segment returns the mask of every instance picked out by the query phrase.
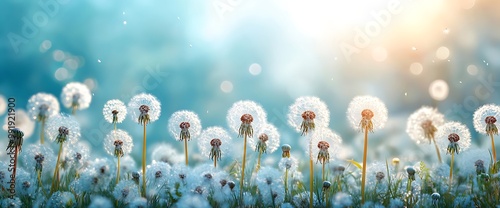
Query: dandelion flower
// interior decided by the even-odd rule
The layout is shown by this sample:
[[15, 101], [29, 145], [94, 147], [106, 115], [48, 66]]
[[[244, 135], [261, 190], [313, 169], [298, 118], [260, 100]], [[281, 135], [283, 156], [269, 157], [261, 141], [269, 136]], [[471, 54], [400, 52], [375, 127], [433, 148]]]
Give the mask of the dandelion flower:
[[222, 156], [227, 155], [230, 150], [231, 146], [231, 142], [232, 138], [227, 131], [220, 127], [210, 127], [204, 130], [203, 130], [198, 140], [198, 148], [202, 155], [209, 158], [214, 161], [214, 166], [216, 166], [216, 163]]
[[122, 123], [125, 118], [127, 114], [127, 108], [123, 102], [119, 100], [115, 99], [111, 100], [108, 100], [104, 106], [103, 109], [103, 114], [106, 121], [115, 125], [115, 129], [116, 127], [116, 123]]
[[132, 138], [126, 131], [119, 129], [115, 130], [113, 130], [109, 132], [106, 136], [104, 140], [104, 145], [106, 152], [112, 156], [118, 157], [122, 157], [131, 153], [133, 145]]
[[496, 147], [495, 147], [493, 135], [498, 135], [498, 129], [495, 123], [496, 123], [497, 119], [500, 119], [500, 106], [492, 104], [483, 105], [483, 106], [476, 110], [473, 116], [473, 121], [474, 127], [478, 133], [489, 135], [491, 140], [492, 146], [492, 154], [495, 161], [496, 161]]
[[410, 116], [408, 119], [406, 131], [413, 140], [418, 144], [425, 142], [434, 143], [439, 162], [442, 162], [439, 150], [437, 144], [435, 140], [435, 133], [438, 127], [444, 124], [444, 115], [438, 112], [437, 109], [425, 106], [423, 106], [412, 114]]
[[77, 142], [80, 137], [80, 126], [73, 116], [62, 113], [57, 115], [50, 117], [47, 122], [47, 127], [45, 130], [46, 135], [48, 136], [50, 140], [55, 141], [58, 143], [73, 144]]
[[116, 200], [125, 204], [128, 204], [134, 200], [134, 199], [139, 197], [138, 193], [138, 187], [133, 181], [127, 180], [122, 180], [117, 184], [112, 193], [114, 197]]
[[457, 161], [456, 165], [460, 171], [458, 173], [462, 176], [467, 177], [472, 175], [473, 176], [481, 173], [485, 173], [485, 165], [491, 164], [491, 157], [488, 150], [474, 148], [472, 149], [471, 149], [461, 153], [461, 154], [457, 155]]
[[449, 183], [449, 190], [451, 190], [452, 185], [453, 167], [454, 155], [469, 148], [471, 144], [470, 133], [466, 126], [458, 122], [447, 122], [441, 126], [438, 130], [436, 137], [438, 141], [439, 146], [449, 154], [451, 154], [450, 170]]
[[192, 208], [210, 208], [211, 206], [207, 199], [206, 199], [199, 195], [195, 194], [190, 194], [185, 196], [184, 196], [176, 203], [177, 207]]
[[300, 97], [295, 100], [295, 102], [289, 107], [288, 120], [289, 125], [293, 127], [297, 132], [301, 132], [302, 136], [306, 134], [313, 130], [317, 127], [328, 127], [330, 120], [330, 113], [327, 106], [323, 101], [316, 97]]
[[44, 141], [44, 136], [45, 122], [48, 117], [58, 114], [60, 110], [59, 103], [56, 97], [51, 94], [43, 93], [38, 93], [30, 97], [28, 101], [27, 109], [30, 117], [33, 120], [40, 122], [40, 141], [43, 145]]
[[161, 113], [161, 105], [155, 96], [149, 94], [141, 93], [143, 94], [136, 95], [132, 98], [128, 104], [128, 111], [131, 117], [134, 121], [138, 121], [139, 124], [148, 123], [156, 121], [159, 117]]
[[62, 91], [61, 96], [61, 101], [63, 105], [67, 108], [71, 108], [72, 110], [72, 114], [74, 115], [76, 110], [80, 110], [87, 109], [89, 106], [91, 102], [92, 98], [89, 88], [85, 85], [81, 83], [76, 82], [72, 82], [67, 84], [66, 84]]
[[36, 173], [37, 177], [41, 177], [51, 172], [55, 166], [56, 159], [54, 153], [52, 149], [44, 145], [38, 144], [32, 144], [27, 147], [25, 151], [21, 153], [21, 157], [28, 171], [34, 171], [31, 173]]
[[[128, 110], [133, 120], [137, 120], [139, 124], [143, 125], [143, 137], [142, 160], [142, 172], [145, 173], [146, 171], [146, 126], [148, 123], [156, 121], [159, 117], [161, 112], [161, 105], [157, 98], [149, 94], [142, 93], [132, 97], [128, 104]], [[146, 180], [144, 176], [143, 178], [142, 196], [145, 197], [146, 195]]]
[[257, 172], [260, 167], [261, 155], [264, 153], [271, 153], [275, 151], [279, 146], [280, 140], [280, 136], [275, 126], [271, 124], [265, 124], [262, 128], [257, 130], [257, 134], [256, 134], [258, 138], [256, 140], [253, 136], [249, 140], [250, 146], [251, 146], [253, 150], [258, 152], [258, 155]]
[[185, 159], [186, 165], [188, 165], [188, 142], [191, 138], [191, 137], [195, 138], [199, 136], [202, 128], [200, 119], [199, 119], [198, 115], [193, 112], [184, 110], [182, 111], [178, 111], [172, 114], [168, 122], [168, 128], [170, 133], [172, 137], [179, 141], [184, 141]]
[[375, 130], [380, 129], [384, 127], [387, 121], [388, 117], [387, 109], [382, 101], [376, 97], [370, 96], [358, 96], [353, 98], [353, 100], [349, 104], [347, 112], [347, 117], [353, 128], [358, 131], [364, 132], [364, 139], [363, 162], [362, 177], [361, 190], [362, 204], [364, 203], [365, 195], [366, 169], [366, 163], [368, 144], [368, 132], [372, 132]]

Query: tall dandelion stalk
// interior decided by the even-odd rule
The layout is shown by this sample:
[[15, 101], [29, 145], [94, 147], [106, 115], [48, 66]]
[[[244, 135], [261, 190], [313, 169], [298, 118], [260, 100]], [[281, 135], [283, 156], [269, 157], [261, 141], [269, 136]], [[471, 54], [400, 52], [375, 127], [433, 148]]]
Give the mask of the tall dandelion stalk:
[[451, 155], [450, 169], [449, 174], [449, 187], [448, 191], [450, 192], [452, 187], [453, 177], [453, 169], [455, 157], [455, 154], [459, 154], [460, 152], [465, 150], [469, 148], [471, 144], [470, 137], [470, 133], [467, 127], [463, 124], [456, 122], [447, 122], [441, 126], [438, 130], [438, 135], [437, 133], [438, 142], [439, 146], [444, 149], [447, 153]]
[[243, 157], [242, 162], [242, 169], [240, 182], [240, 186], [241, 190], [240, 191], [240, 198], [243, 199], [243, 192], [245, 173], [246, 159], [247, 141], [247, 137], [252, 137], [253, 135], [253, 129], [251, 124], [253, 121], [253, 116], [249, 114], [243, 114], [240, 119], [242, 123], [239, 129], [239, 132], [238, 137], [244, 137]]
[[285, 144], [281, 147], [282, 151], [282, 159], [281, 159], [279, 164], [280, 168], [285, 170], [284, 177], [285, 194], [285, 198], [287, 197], [289, 193], [288, 188], [288, 175], [289, 171], [292, 166], [292, 162], [290, 158], [290, 154], [291, 146], [287, 144]]
[[288, 119], [288, 123], [298, 131], [302, 136], [306, 136], [308, 140], [308, 145], [306, 150], [309, 155], [309, 170], [310, 174], [309, 189], [309, 206], [312, 207], [313, 205], [314, 191], [314, 169], [312, 141], [315, 137], [308, 134], [314, 132], [316, 128], [327, 128], [330, 120], [329, 112], [328, 108], [325, 103], [316, 97], [298, 97], [295, 101], [289, 108]]
[[116, 182], [114, 183], [118, 184], [119, 183], [121, 174], [120, 173], [121, 168], [120, 163], [122, 157], [131, 153], [133, 145], [132, 139], [129, 134], [125, 131], [120, 129], [116, 129], [118, 130], [113, 130], [109, 133], [106, 136], [104, 140], [104, 147], [107, 153], [117, 158], [117, 165]]
[[173, 113], [169, 119], [168, 124], [169, 133], [173, 137], [178, 141], [184, 142], [184, 147], [185, 165], [188, 166], [189, 162], [188, 149], [188, 143], [191, 139], [196, 138], [200, 135], [201, 129], [202, 129], [201, 122], [197, 114], [193, 112], [185, 110], [181, 110]]
[[133, 96], [128, 104], [128, 111], [131, 115], [132, 119], [137, 121], [139, 124], [143, 126], [143, 133], [142, 156], [142, 181], [141, 196], [146, 198], [146, 162], [147, 164], [146, 156], [147, 134], [146, 128], [147, 124], [155, 121], [159, 118], [161, 111], [161, 105], [159, 101], [154, 96], [149, 94], [143, 93]]
[[60, 127], [59, 128], [59, 133], [55, 140], [59, 145], [59, 150], [56, 162], [56, 164], [53, 177], [52, 180], [51, 190], [51, 194], [55, 192], [59, 189], [59, 179], [60, 181], [59, 174], [60, 176], [59, 171], [61, 158], [61, 154], [63, 150], [63, 143], [66, 142], [67, 138], [69, 134], [69, 130], [67, 127], [63, 126], [62, 126]]
[[373, 132], [374, 129], [379, 129], [384, 127], [387, 120], [387, 109], [382, 101], [375, 97], [369, 96], [356, 96], [350, 103], [347, 112], [347, 116], [353, 128], [360, 131], [364, 133], [363, 160], [362, 170], [361, 193], [361, 203], [364, 204], [365, 200], [366, 171], [367, 164], [368, 144], [368, 132]]
[[202, 131], [198, 139], [198, 148], [203, 156], [207, 157], [213, 161], [214, 168], [217, 167], [217, 164], [225, 154], [230, 151], [230, 147], [232, 146], [232, 139], [228, 132], [224, 128], [215, 126], [217, 127], [210, 127]]
[[260, 127], [262, 128], [256, 130], [258, 137], [257, 139], [253, 138], [249, 138], [249, 142], [253, 150], [257, 152], [258, 155], [257, 160], [257, 164], [254, 172], [258, 172], [261, 167], [261, 159], [263, 154], [270, 154], [277, 150], [279, 146], [280, 140], [280, 135], [277, 129], [274, 125], [267, 123]]
[[30, 97], [27, 107], [30, 118], [40, 123], [40, 144], [44, 144], [45, 130], [46, 120], [50, 117], [58, 114], [60, 110], [59, 103], [56, 97], [51, 94], [43, 93], [38, 93]]
[[498, 135], [498, 129], [495, 123], [500, 116], [500, 106], [492, 104], [488, 104], [482, 106], [476, 110], [473, 116], [473, 122], [475, 130], [478, 132], [489, 136], [491, 141], [492, 154], [493, 158], [493, 173], [497, 173], [496, 172], [497, 167], [495, 167], [497, 159], [496, 153], [496, 149], [494, 139], [494, 135]]
[[[125, 132], [126, 136], [122, 132], [118, 133], [117, 130], [117, 123], [121, 123], [125, 118], [127, 114], [127, 110], [125, 104], [119, 100], [115, 99], [107, 101], [103, 108], [103, 115], [106, 121], [113, 124], [114, 129], [106, 138], [107, 143], [105, 147], [108, 152], [109, 153], [117, 158], [117, 169], [116, 184], [118, 184], [120, 177], [120, 158], [124, 156], [123, 146], [125, 142], [117, 137], [128, 136], [129, 139], [131, 137]], [[112, 148], [114, 145], [114, 152], [107, 149]]]

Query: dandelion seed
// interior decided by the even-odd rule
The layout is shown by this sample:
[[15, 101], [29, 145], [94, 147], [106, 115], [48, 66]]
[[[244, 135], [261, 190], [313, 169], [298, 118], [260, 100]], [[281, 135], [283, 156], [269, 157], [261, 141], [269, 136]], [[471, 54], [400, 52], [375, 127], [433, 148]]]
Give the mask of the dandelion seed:
[[89, 88], [85, 85], [81, 83], [76, 82], [73, 82], [66, 84], [62, 91], [61, 96], [61, 101], [63, 105], [67, 108], [71, 108], [73, 110], [72, 111], [73, 116], [76, 112], [76, 110], [80, 110], [87, 109], [89, 106], [91, 102], [92, 98]]
[[496, 125], [497, 118], [500, 118], [500, 106], [492, 104], [488, 104], [482, 106], [476, 110], [473, 116], [473, 121], [474, 127], [477, 132], [490, 136], [492, 148], [492, 152], [493, 158], [496, 162], [496, 147], [495, 147], [493, 135], [498, 135], [498, 129]]

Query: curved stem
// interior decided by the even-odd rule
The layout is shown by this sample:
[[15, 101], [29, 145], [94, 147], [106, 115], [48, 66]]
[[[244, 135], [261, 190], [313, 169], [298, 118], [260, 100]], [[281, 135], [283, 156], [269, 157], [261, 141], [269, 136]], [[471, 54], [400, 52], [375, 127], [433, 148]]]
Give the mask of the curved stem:
[[453, 170], [454, 157], [454, 153], [451, 153], [450, 171], [449, 176], [449, 190], [448, 190], [450, 193], [452, 186]]
[[142, 185], [142, 197], [146, 197], [146, 120], [144, 120], [143, 125], [143, 141], [142, 158], [142, 174], [143, 172], [142, 180], [143, 184]]
[[244, 180], [245, 170], [246, 158], [247, 140], [247, 136], [245, 133], [244, 138], [244, 148], [243, 153], [242, 170], [240, 184], [240, 198], [242, 201], [243, 203], [243, 190]]
[[63, 150], [63, 144], [61, 141], [59, 148], [58, 156], [57, 159], [55, 168], [54, 173], [52, 180], [52, 182], [50, 194], [54, 193], [58, 188], [59, 182], [59, 171], [60, 159], [61, 153]]
[[40, 126], [40, 143], [43, 144], [44, 144], [44, 132], [45, 124], [45, 120], [43, 119], [40, 124], [41, 128]]
[[185, 163], [187, 167], [188, 165], [188, 146], [187, 139], [184, 139], [184, 144], [185, 158]]
[[433, 136], [431, 138], [434, 144], [436, 151], [439, 161], [439, 163], [442, 163], [442, 160], [439, 149], [435, 140]]
[[366, 173], [366, 166], [367, 154], [368, 136], [368, 128], [367, 126], [364, 130], [364, 143], [363, 158], [362, 175], [361, 194], [362, 199], [361, 203], [364, 204], [365, 200], [365, 191]]

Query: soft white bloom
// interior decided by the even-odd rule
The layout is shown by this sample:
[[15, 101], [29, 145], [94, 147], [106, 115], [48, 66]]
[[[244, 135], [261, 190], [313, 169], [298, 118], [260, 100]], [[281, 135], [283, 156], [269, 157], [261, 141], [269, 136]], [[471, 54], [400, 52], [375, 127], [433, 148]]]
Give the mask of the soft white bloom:
[[289, 107], [288, 120], [289, 125], [293, 127], [297, 132], [302, 132], [302, 134], [306, 134], [309, 130], [314, 130], [315, 127], [324, 128], [328, 127], [330, 120], [330, 112], [326, 104], [320, 99], [316, 97], [300, 97], [295, 100], [295, 102]]
[[121, 181], [117, 184], [112, 193], [115, 199], [120, 202], [127, 204], [133, 201], [134, 199], [139, 197], [139, 191], [137, 186], [134, 181], [128, 180], [119, 180]]
[[53, 193], [47, 202], [46, 206], [49, 207], [58, 207], [56, 208], [63, 207], [71, 207], [76, 206], [77, 202], [74, 195], [70, 192], [64, 192], [58, 191], [54, 193]]
[[85, 85], [81, 83], [77, 82], [73, 82], [66, 84], [64, 88], [62, 90], [61, 97], [61, 101], [63, 105], [67, 108], [75, 107], [77, 109], [82, 110], [88, 108], [91, 102], [92, 98], [89, 88]]
[[22, 203], [20, 199], [17, 197], [12, 198], [6, 197], [5, 199], [1, 200], [1, 207], [10, 208], [20, 208], [22, 207]]
[[103, 109], [103, 115], [106, 121], [110, 123], [114, 123], [114, 122], [118, 123], [122, 123], [125, 118], [127, 114], [127, 108], [123, 102], [120, 100], [115, 99], [111, 100], [108, 100], [104, 106]]
[[452, 144], [458, 145], [458, 149], [454, 150], [459, 153], [469, 148], [471, 144], [471, 137], [470, 133], [468, 129], [464, 124], [457, 122], [447, 122], [438, 129], [436, 137], [436, 141], [441, 149], [447, 153], [450, 147], [449, 145]]
[[410, 117], [408, 118], [406, 131], [412, 140], [414, 140], [417, 144], [424, 143], [430, 143], [432, 137], [434, 137], [438, 127], [444, 124], [444, 115], [439, 112], [436, 108], [428, 107], [429, 106], [424, 106], [419, 109], [410, 115]]
[[[262, 106], [253, 101], [246, 100], [242, 101], [235, 102], [229, 110], [228, 110], [226, 119], [229, 127], [233, 132], [243, 136], [241, 133], [242, 124], [249, 122], [250, 126], [248, 126], [243, 130], [248, 130], [248, 127], [252, 128], [255, 130], [260, 128], [267, 123], [267, 115], [265, 111]], [[252, 117], [246, 117], [247, 114]]]
[[[487, 174], [488, 172], [488, 167], [490, 167], [491, 161], [491, 157], [489, 151], [485, 149], [474, 148], [466, 151], [458, 155], [457, 156], [457, 160], [455, 160], [458, 170], [459, 168], [458, 174], [465, 177], [469, 176], [473, 176], [477, 174], [476, 170], [478, 165], [483, 166], [484, 169]], [[478, 162], [479, 159], [482, 162]]]
[[145, 117], [147, 116], [147, 123], [156, 121], [160, 117], [161, 111], [161, 104], [156, 97], [150, 94], [141, 93], [132, 97], [128, 104], [128, 112], [133, 121], [136, 121], [142, 124], [142, 122], [146, 120]]
[[57, 115], [50, 117], [47, 122], [47, 126], [45, 130], [46, 134], [50, 140], [55, 141], [61, 136], [65, 136], [65, 144], [73, 144], [77, 142], [80, 137], [80, 125], [73, 116], [62, 113]]
[[182, 140], [181, 136], [186, 134], [189, 136], [188, 140], [192, 138], [196, 138], [200, 135], [202, 128], [201, 122], [197, 114], [191, 111], [181, 110], [183, 111], [178, 111], [172, 114], [168, 122], [168, 130], [172, 137], [179, 141]]
[[115, 130], [111, 130], [106, 136], [104, 140], [104, 144], [103, 145], [107, 153], [111, 155], [112, 156], [116, 156], [116, 157], [130, 154], [132, 150], [133, 144], [132, 137], [124, 130], [119, 129]]
[[212, 145], [214, 139], [219, 139], [221, 143], [222, 144], [217, 144], [220, 151], [220, 157], [225, 157], [233, 147], [232, 144], [232, 138], [228, 133], [226, 130], [221, 127], [210, 127], [202, 131], [201, 135], [198, 140], [198, 149], [200, 150], [201, 154], [207, 157], [207, 158], [211, 157], [212, 154], [216, 154], [215, 153], [211, 151], [216, 147]]
[[174, 206], [174, 207], [179, 208], [209, 208], [211, 207], [207, 199], [197, 194], [189, 194], [187, 195], [182, 197]]
[[495, 124], [498, 119], [500, 119], [500, 106], [492, 104], [482, 105], [479, 109], [478, 108], [475, 112], [473, 116], [473, 121], [474, 127], [476, 131], [482, 134], [488, 134], [488, 132], [490, 132], [494, 134], [498, 134], [498, 128], [497, 130], [496, 124]]
[[264, 148], [266, 153], [270, 154], [277, 150], [280, 145], [280, 135], [277, 129], [274, 125], [267, 123], [260, 128], [261, 129], [256, 129], [255, 132], [255, 136], [257, 137], [253, 137], [249, 138], [249, 144], [251, 148], [255, 151], [258, 151], [258, 147], [260, 144], [260, 148]]
[[387, 109], [385, 105], [379, 98], [371, 96], [358, 96], [353, 98], [353, 100], [349, 104], [347, 112], [347, 116], [348, 120], [353, 128], [358, 131], [364, 131], [364, 128], [367, 126], [369, 131], [376, 130], [380, 129], [384, 127], [388, 119], [388, 114]]
[[335, 194], [332, 200], [333, 207], [336, 208], [343, 208], [352, 206], [353, 202], [352, 200], [352, 196], [346, 193], [342, 192], [339, 192]]
[[183, 155], [178, 153], [176, 149], [174, 147], [167, 143], [161, 143], [159, 144], [155, 144], [155, 146], [154, 146], [151, 154], [153, 162], [154, 161], [159, 161], [168, 163], [172, 165], [184, 162], [184, 157]]
[[338, 158], [337, 155], [340, 151], [341, 147], [342, 139], [337, 133], [333, 131], [328, 128], [316, 128], [316, 129], [311, 135], [311, 154], [310, 154], [308, 145], [302, 145], [307, 154], [311, 156], [311, 160], [319, 162], [324, 159], [327, 154], [329, 156], [325, 162], [330, 162], [328, 161], [335, 159], [333, 158]]
[[29, 173], [35, 174], [37, 167], [38, 162], [38, 168], [41, 168], [41, 176], [50, 175], [54, 169], [56, 162], [56, 156], [51, 148], [46, 145], [38, 144], [32, 144], [23, 149], [25, 151], [20, 152], [20, 156], [25, 165], [26, 169]]
[[32, 120], [36, 120], [40, 121], [45, 119], [51, 116], [53, 116], [59, 113], [60, 109], [59, 103], [57, 99], [54, 95], [45, 93], [38, 93], [34, 95], [28, 100], [28, 102], [27, 109], [30, 117]]

